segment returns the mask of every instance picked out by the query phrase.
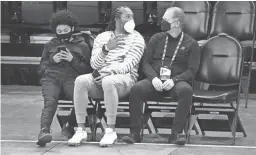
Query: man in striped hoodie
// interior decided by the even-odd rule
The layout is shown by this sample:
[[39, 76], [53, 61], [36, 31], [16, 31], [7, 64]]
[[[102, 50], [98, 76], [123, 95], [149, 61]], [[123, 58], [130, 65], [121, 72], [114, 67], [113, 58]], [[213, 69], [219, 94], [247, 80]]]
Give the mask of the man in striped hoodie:
[[74, 104], [78, 126], [75, 134], [68, 142], [69, 145], [76, 145], [87, 138], [87, 134], [84, 126], [85, 122], [86, 110], [88, 103], [88, 96], [94, 98], [100, 98], [104, 97], [104, 101], [106, 108], [107, 126], [104, 136], [100, 142], [100, 146], [106, 146], [111, 145], [116, 141], [117, 137], [115, 130], [115, 126], [118, 102], [118, 99], [128, 95], [132, 87], [137, 81], [139, 63], [144, 51], [145, 45], [144, 39], [138, 32], [134, 30], [135, 25], [132, 10], [126, 6], [119, 6], [114, 11], [109, 25], [106, 32], [104, 32], [98, 35], [95, 40], [92, 52], [91, 65], [94, 70], [93, 74], [88, 74], [82, 75], [76, 78], [74, 92]]

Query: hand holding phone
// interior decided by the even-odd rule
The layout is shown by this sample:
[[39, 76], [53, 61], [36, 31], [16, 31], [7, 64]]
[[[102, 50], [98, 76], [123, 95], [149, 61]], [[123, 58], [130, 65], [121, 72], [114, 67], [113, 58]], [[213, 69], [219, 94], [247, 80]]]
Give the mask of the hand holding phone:
[[70, 49], [66, 49], [68, 48], [61, 46], [63, 47], [58, 47], [59, 53], [57, 54], [60, 54], [62, 60], [64, 60], [68, 62], [71, 62], [73, 58], [73, 56], [69, 50]]

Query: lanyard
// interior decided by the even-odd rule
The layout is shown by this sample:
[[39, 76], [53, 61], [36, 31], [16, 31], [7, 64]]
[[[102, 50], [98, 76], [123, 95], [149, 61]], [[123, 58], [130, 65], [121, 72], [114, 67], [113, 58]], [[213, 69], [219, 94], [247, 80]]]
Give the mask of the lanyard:
[[[172, 58], [170, 65], [171, 66], [173, 62], [174, 61], [177, 54], [179, 48], [183, 39], [184, 33], [183, 35], [183, 31], [180, 39], [178, 43]], [[164, 64], [164, 60], [165, 58], [166, 52], [168, 41], [168, 37], [167, 35], [164, 47], [164, 49], [162, 57], [162, 68]]]

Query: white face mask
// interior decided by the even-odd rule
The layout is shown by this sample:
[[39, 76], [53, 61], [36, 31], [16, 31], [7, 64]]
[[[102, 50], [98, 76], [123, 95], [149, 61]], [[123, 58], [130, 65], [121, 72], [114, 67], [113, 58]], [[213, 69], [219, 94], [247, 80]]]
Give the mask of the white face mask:
[[134, 20], [129, 20], [131, 21], [126, 22], [124, 26], [125, 31], [129, 33], [132, 33], [133, 32], [135, 27], [135, 23]]

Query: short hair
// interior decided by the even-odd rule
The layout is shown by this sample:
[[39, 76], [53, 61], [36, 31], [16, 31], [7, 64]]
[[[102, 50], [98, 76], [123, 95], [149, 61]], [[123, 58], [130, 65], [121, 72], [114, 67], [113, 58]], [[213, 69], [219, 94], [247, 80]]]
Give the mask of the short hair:
[[70, 27], [74, 27], [75, 31], [77, 28], [79, 23], [78, 20], [77, 16], [76, 16], [71, 12], [67, 10], [61, 10], [54, 13], [53, 14], [50, 20], [50, 27], [53, 32], [56, 32], [56, 27], [59, 25], [69, 25]]
[[127, 8], [131, 9], [127, 6], [122, 5], [120, 6], [119, 6], [114, 9], [113, 10], [111, 14], [110, 22], [109, 23], [106, 29], [106, 31], [113, 31], [115, 30], [116, 20], [117, 19], [121, 18], [122, 13], [121, 9], [123, 8]]
[[174, 17], [174, 18], [178, 18], [179, 23], [180, 21], [181, 27], [182, 28], [183, 28], [185, 21], [185, 13], [184, 12], [181, 8], [177, 7], [171, 7], [166, 10], [167, 11], [173, 11]]

